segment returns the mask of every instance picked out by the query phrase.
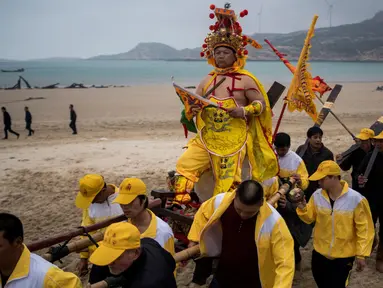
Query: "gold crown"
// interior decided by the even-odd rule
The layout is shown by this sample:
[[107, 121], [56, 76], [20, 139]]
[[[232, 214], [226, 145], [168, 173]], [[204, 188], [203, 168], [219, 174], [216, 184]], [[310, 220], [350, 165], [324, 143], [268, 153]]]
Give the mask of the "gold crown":
[[[205, 42], [202, 46], [201, 57], [209, 58], [213, 57], [214, 49], [221, 46], [231, 47], [236, 53], [237, 57], [244, 58], [249, 54], [245, 47], [249, 44], [255, 48], [260, 49], [263, 47], [253, 39], [245, 35], [242, 35], [242, 28], [238, 21], [234, 10], [229, 10], [231, 4], [227, 3], [224, 8], [216, 8], [214, 4], [210, 5], [210, 9], [215, 12], [208, 15], [212, 19], [216, 18], [217, 20], [214, 25], [210, 25], [209, 29], [212, 31], [208, 34], [204, 41]], [[242, 18], [248, 15], [248, 10], [244, 10], [238, 15]]]

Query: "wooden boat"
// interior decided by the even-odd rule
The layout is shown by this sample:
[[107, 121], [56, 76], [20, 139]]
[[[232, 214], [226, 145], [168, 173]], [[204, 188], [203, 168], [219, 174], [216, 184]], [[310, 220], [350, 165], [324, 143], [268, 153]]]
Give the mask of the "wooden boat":
[[25, 71], [24, 68], [20, 68], [22, 69], [10, 70], [3, 70], [2, 68], [1, 72], [24, 72]]

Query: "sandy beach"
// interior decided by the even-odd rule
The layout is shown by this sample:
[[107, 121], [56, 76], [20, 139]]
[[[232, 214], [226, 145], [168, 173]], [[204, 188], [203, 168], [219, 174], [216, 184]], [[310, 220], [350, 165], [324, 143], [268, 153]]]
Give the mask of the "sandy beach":
[[[174, 169], [176, 161], [187, 141], [180, 123], [181, 103], [170, 84], [165, 86], [142, 86], [122, 88], [92, 89], [21, 90], [11, 91], [0, 90], [0, 106], [5, 106], [12, 117], [12, 129], [22, 134], [18, 140], [11, 133], [8, 140], [0, 141], [0, 211], [12, 212], [20, 217], [24, 224], [26, 242], [45, 238], [76, 227], [81, 223], [81, 211], [75, 207], [74, 201], [77, 190], [78, 180], [86, 173], [99, 173], [105, 176], [106, 181], [118, 185], [123, 178], [135, 176], [144, 180], [148, 187], [148, 192], [153, 188], [166, 188], [165, 178], [167, 171]], [[383, 107], [383, 92], [374, 91], [380, 83], [344, 83], [333, 110], [355, 135], [361, 128], [368, 127], [382, 115]], [[306, 131], [314, 122], [304, 113], [286, 112], [279, 131], [288, 132], [292, 138], [292, 149], [303, 143], [306, 137]], [[324, 131], [324, 144], [336, 154], [342, 152], [352, 144], [352, 138], [330, 114], [322, 127]], [[375, 272], [375, 253], [367, 262], [368, 268], [362, 273], [353, 272], [350, 287], [362, 287], [377, 288], [382, 286], [383, 275]], [[310, 265], [312, 246], [311, 241], [303, 250], [303, 271], [297, 274], [294, 287], [316, 287], [312, 277]], [[192, 277], [193, 262], [191, 260], [186, 267], [180, 268], [177, 279], [179, 287], [187, 287]], [[32, 128], [36, 130], [35, 136], [28, 137], [24, 121], [24, 106], [28, 106], [33, 116]], [[69, 104], [73, 104], [78, 116], [77, 123], [78, 135], [72, 135], [69, 126]], [[71, 255], [58, 265], [73, 272], [78, 260], [78, 255]], [[274, 114], [274, 126], [282, 106], [280, 101], [273, 110]], [[45, 99], [24, 100], [31, 97], [42, 97]], [[317, 101], [318, 112], [322, 105]]]

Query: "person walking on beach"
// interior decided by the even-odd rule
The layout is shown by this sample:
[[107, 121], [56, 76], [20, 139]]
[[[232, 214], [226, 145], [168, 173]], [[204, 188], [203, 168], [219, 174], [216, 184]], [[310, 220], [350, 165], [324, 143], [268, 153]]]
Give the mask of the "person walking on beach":
[[76, 125], [77, 115], [74, 109], [73, 103], [72, 105], [71, 103], [69, 107], [70, 111], [70, 122], [69, 126], [73, 131], [73, 133], [71, 134], [75, 135], [77, 134], [77, 130]]
[[366, 266], [365, 257], [369, 257], [371, 253], [375, 232], [371, 212], [367, 199], [358, 192], [350, 188], [347, 183], [341, 179], [341, 169], [335, 161], [327, 160], [321, 163], [315, 173], [310, 176], [309, 180], [318, 181], [321, 188], [316, 190], [307, 204], [305, 198], [299, 203], [296, 211], [301, 220], [308, 224], [316, 222], [313, 236], [312, 271], [315, 282], [319, 288], [325, 288], [329, 287], [338, 288], [343, 288], [348, 286], [350, 274], [355, 260], [356, 262], [356, 271], [363, 271]]
[[25, 115], [26, 129], [27, 130], [29, 131], [28, 136], [32, 136], [32, 133], [33, 135], [35, 131], [31, 128], [32, 120], [32, 116], [30, 112], [28, 107], [26, 107], [24, 108], [25, 112]]
[[8, 130], [11, 133], [16, 135], [18, 140], [20, 134], [16, 132], [11, 129], [11, 117], [9, 113], [7, 112], [5, 107], [2, 107], [1, 109], [3, 113], [4, 130], [5, 136], [3, 139], [8, 139]]

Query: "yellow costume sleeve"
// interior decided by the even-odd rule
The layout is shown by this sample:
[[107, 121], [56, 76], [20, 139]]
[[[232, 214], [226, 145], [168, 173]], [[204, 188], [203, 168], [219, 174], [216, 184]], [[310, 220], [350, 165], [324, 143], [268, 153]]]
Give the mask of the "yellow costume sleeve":
[[[88, 209], [83, 209], [83, 212], [81, 226], [83, 226], [83, 227], [95, 224], [95, 222], [90, 218], [88, 213]], [[88, 259], [89, 257], [89, 252], [81, 252], [80, 254], [80, 258]], [[94, 250], [95, 248], [95, 246], [93, 245], [88, 247], [88, 250]], [[88, 238], [85, 236], [81, 236], [82, 240], [84, 238]], [[92, 234], [91, 232], [90, 234]]]
[[52, 266], [48, 271], [45, 276], [44, 281], [44, 288], [81, 288], [83, 287], [81, 282], [79, 278], [74, 274], [69, 272], [65, 272], [55, 266]]
[[252, 179], [262, 183], [265, 179], [269, 179], [277, 175], [279, 171], [279, 167], [277, 157], [271, 145], [272, 141], [272, 112], [266, 91], [260, 81], [256, 77], [246, 70], [241, 69], [236, 72], [248, 76], [252, 79], [259, 89], [259, 91], [263, 97], [265, 105], [262, 109], [262, 113], [258, 116], [253, 115], [252, 117], [249, 117], [249, 131], [247, 147], [247, 155], [252, 168]]
[[301, 184], [297, 186], [303, 190], [306, 190], [309, 184], [309, 179], [308, 181], [309, 176], [305, 165], [304, 161], [302, 160], [298, 167], [297, 172], [298, 176], [299, 174], [301, 178]]
[[296, 212], [300, 219], [307, 224], [309, 224], [313, 223], [316, 219], [316, 210], [314, 202], [314, 198], [315, 197], [311, 196], [309, 201], [304, 209], [297, 207]]
[[283, 218], [280, 218], [274, 227], [272, 232], [271, 239], [271, 243], [272, 247], [271, 249], [274, 261], [276, 267], [275, 271], [276, 275], [275, 280], [273, 287], [284, 288], [288, 288], [292, 287], [295, 269], [294, 252], [294, 242], [292, 237]]
[[367, 199], [363, 197], [363, 199], [358, 205], [355, 210], [354, 215], [354, 219], [356, 231], [356, 256], [360, 258], [369, 257], [371, 253], [375, 232], [374, 226], [370, 209]]
[[203, 228], [204, 228], [214, 212], [214, 202], [216, 197], [212, 197], [201, 205], [194, 217], [194, 219], [188, 235], [188, 239], [191, 241], [195, 242], [199, 242], [200, 240], [200, 234]]

